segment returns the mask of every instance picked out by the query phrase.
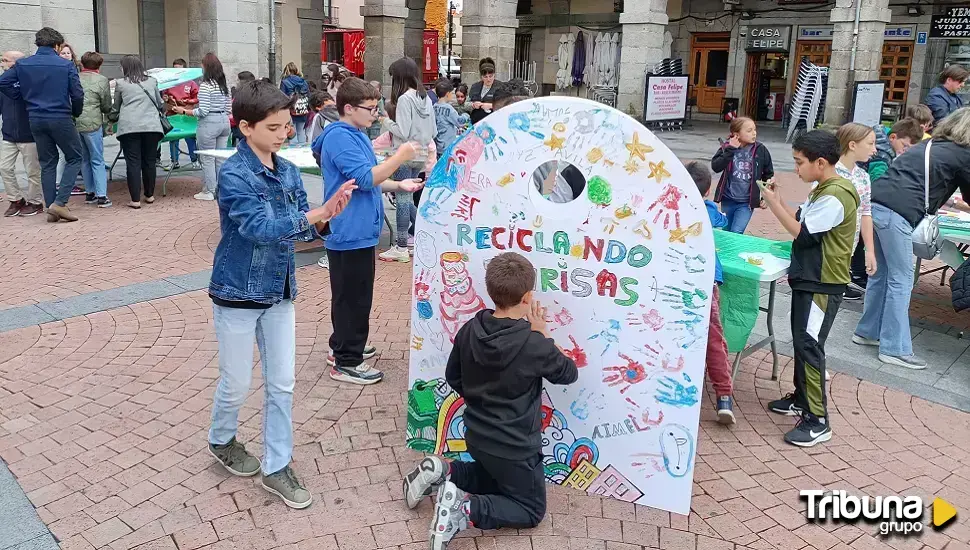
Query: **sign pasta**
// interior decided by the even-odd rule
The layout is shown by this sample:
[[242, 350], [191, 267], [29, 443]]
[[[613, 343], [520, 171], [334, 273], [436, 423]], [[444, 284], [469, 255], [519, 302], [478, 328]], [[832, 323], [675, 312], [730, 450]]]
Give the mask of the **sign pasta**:
[[506, 250], [526, 255], [536, 268], [535, 297], [547, 306], [552, 337], [579, 366], [579, 381], [567, 387], [549, 386], [542, 392], [541, 425], [546, 480], [601, 495], [687, 514], [689, 508], [714, 271], [714, 243], [704, 203], [682, 164], [655, 136], [625, 114], [600, 104], [576, 98], [543, 98], [514, 104], [486, 118], [446, 149], [430, 175], [419, 210], [415, 246], [407, 442], [412, 449], [470, 460], [464, 438], [463, 401], [444, 381], [444, 369], [457, 330], [483, 308], [492, 307], [483, 282], [488, 260]]

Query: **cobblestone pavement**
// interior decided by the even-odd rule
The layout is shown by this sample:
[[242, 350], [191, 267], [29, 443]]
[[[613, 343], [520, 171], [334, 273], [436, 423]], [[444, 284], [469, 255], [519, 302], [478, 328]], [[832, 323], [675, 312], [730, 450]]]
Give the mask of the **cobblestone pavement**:
[[[339, 385], [326, 376], [323, 362], [329, 326], [329, 294], [324, 273], [314, 266], [299, 270], [295, 467], [317, 499], [305, 511], [291, 511], [257, 487], [254, 480], [229, 477], [204, 450], [210, 403], [217, 374], [216, 345], [207, 295], [196, 292], [0, 334], [0, 453], [64, 549], [111, 548], [175, 549], [416, 549], [424, 547], [431, 509], [427, 501], [412, 513], [401, 502], [400, 479], [419, 456], [404, 446], [409, 267], [381, 264], [376, 286], [381, 302], [374, 315], [372, 340], [383, 350], [377, 365], [388, 373], [384, 383], [364, 389]], [[970, 508], [970, 416], [837, 373], [832, 382], [830, 404], [835, 435], [831, 443], [809, 450], [787, 447], [780, 438], [794, 420], [766, 413], [765, 403], [788, 388], [791, 373], [787, 364], [779, 382], [769, 381], [770, 366], [762, 352], [746, 360], [737, 380], [738, 425], [732, 431], [715, 423], [709, 393], [703, 411], [696, 467], [692, 514], [686, 517], [551, 486], [547, 519], [533, 530], [469, 531], [451, 549], [544, 549], [581, 548], [628, 550], [644, 547], [678, 550], [807, 550], [970, 549], [970, 526], [962, 521], [939, 533], [928, 529], [918, 538], [882, 540], [871, 526], [807, 525], [797, 490], [817, 487], [943, 497], [959, 508]], [[253, 393], [242, 412], [240, 438], [259, 451], [261, 383], [257, 373]]]

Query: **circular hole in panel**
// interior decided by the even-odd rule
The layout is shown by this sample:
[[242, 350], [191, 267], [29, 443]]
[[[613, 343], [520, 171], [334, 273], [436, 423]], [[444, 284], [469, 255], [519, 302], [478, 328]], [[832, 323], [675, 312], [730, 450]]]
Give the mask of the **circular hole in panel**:
[[532, 178], [532, 184], [541, 197], [553, 203], [561, 204], [570, 202], [582, 196], [586, 186], [586, 178], [578, 168], [565, 160], [552, 160], [544, 163], [535, 169]]

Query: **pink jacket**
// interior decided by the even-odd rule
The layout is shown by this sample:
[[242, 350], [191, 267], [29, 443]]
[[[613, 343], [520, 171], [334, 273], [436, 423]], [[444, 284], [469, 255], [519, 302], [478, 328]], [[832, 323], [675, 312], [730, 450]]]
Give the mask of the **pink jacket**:
[[[373, 140], [372, 141], [374, 149], [390, 149], [392, 146], [392, 138], [390, 132], [385, 132]], [[424, 171], [430, 174], [437, 160], [436, 147], [433, 141], [428, 144], [428, 159], [424, 168]]]

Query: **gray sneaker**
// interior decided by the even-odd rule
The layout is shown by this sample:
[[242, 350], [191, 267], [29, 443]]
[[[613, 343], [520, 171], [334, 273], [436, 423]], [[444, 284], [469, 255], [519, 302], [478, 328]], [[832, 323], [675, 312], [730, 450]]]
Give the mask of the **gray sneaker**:
[[215, 445], [211, 443], [208, 444], [208, 450], [219, 462], [225, 469], [234, 475], [242, 477], [250, 477], [256, 475], [260, 470], [261, 464], [259, 459], [247, 452], [244, 445], [233, 438], [230, 442], [224, 445]]
[[854, 344], [865, 346], [879, 346], [881, 342], [877, 339], [871, 339], [863, 337], [857, 334], [853, 334], [851, 339]]
[[430, 532], [430, 550], [445, 550], [449, 542], [462, 530], [468, 529], [470, 525], [467, 494], [450, 481], [445, 481], [438, 489], [435, 513], [431, 521]]
[[289, 465], [281, 470], [273, 474], [262, 476], [262, 487], [269, 492], [279, 496], [288, 507], [296, 509], [304, 509], [311, 505], [312, 501], [312, 496], [310, 492], [301, 485]]
[[913, 370], [922, 370], [926, 368], [927, 364], [925, 361], [913, 355], [903, 356], [893, 356], [880, 353], [878, 356], [879, 360], [884, 363], [894, 365]]
[[406, 505], [410, 509], [414, 508], [426, 497], [431, 495], [434, 489], [445, 481], [449, 468], [448, 464], [438, 456], [427, 456], [405, 477], [402, 483]]

